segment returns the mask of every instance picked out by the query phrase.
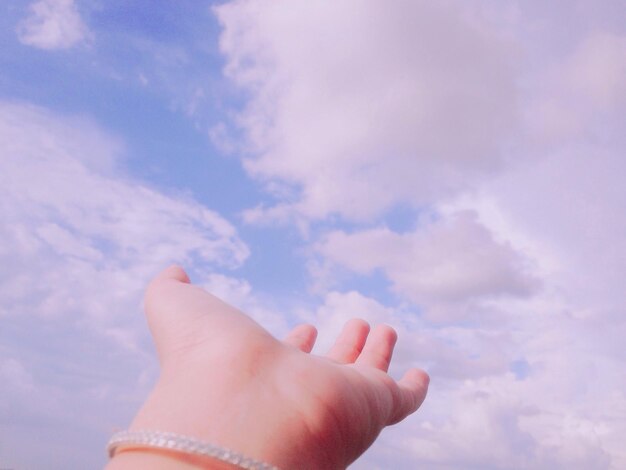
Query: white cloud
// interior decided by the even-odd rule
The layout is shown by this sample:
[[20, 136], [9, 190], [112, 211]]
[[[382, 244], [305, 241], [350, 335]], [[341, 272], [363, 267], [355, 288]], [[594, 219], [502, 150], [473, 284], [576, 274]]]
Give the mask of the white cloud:
[[[125, 176], [122, 167], [123, 144], [85, 117], [66, 117], [35, 106], [0, 101], [0, 211], [2, 218], [0, 229], [0, 317], [4, 318], [0, 344], [0, 388], [8, 404], [0, 406], [0, 427], [9, 424], [14, 431], [1, 450], [3, 464], [21, 468], [34, 468], [55, 452], [67, 452], [73, 468], [95, 468], [103, 465], [104, 455], [94, 444], [102, 445], [113, 428], [124, 425], [156, 376], [155, 358], [150, 354], [149, 337], [141, 312], [142, 292], [148, 280], [169, 263], [178, 262], [205, 276], [217, 270], [235, 268], [245, 261], [249, 251], [231, 224], [224, 218], [183, 194], [167, 194]], [[32, 435], [46, 441], [47, 445], [32, 449]], [[78, 451], [67, 449], [65, 442], [73, 442]], [[50, 436], [48, 429], [63, 430]]]
[[[540, 89], [529, 109], [534, 112], [536, 103], [546, 102], [570, 119], [565, 127], [552, 127], [530, 126], [529, 135], [540, 138], [525, 149], [528, 156], [447, 209], [452, 213], [461, 209], [477, 211], [479, 221], [498, 240], [508, 240], [533, 261], [532, 273], [542, 281], [543, 290], [528, 300], [500, 302], [498, 307], [508, 313], [515, 351], [529, 363], [529, 378], [523, 381], [491, 376], [471, 385], [485, 391], [486, 400], [463, 400], [463, 394], [450, 390], [442, 396], [430, 396], [448, 409], [456, 401], [460, 407], [447, 414], [446, 424], [435, 424], [413, 443], [416, 460], [430, 454], [434, 463], [447, 462], [448, 467], [501, 468], [505, 461], [524, 462], [523, 468], [622, 468], [626, 463], [624, 448], [626, 405], [622, 339], [626, 329], [623, 281], [626, 277], [626, 227], [623, 215], [626, 210], [626, 190], [621, 179], [626, 172], [623, 156], [624, 140], [618, 124], [625, 118], [622, 85], [614, 80], [612, 71], [624, 68], [622, 37], [593, 33], [550, 70], [547, 89]], [[502, 410], [501, 418], [513, 427], [503, 428], [496, 436], [472, 431], [464, 418], [497, 420], [483, 425], [483, 429], [494, 429], [501, 420], [491, 407]], [[499, 441], [498, 436], [510, 441], [519, 438], [533, 445], [517, 449]], [[505, 405], [492, 399], [495, 391], [517, 401]], [[493, 447], [508, 450], [501, 456], [489, 454]], [[458, 442], [467, 442], [471, 445], [462, 450]], [[433, 445], [433, 441], [450, 443], [442, 446]], [[445, 414], [433, 412], [434, 420]]]
[[73, 0], [41, 0], [30, 4], [29, 9], [29, 16], [17, 25], [17, 34], [19, 39], [23, 44], [46, 50], [68, 49], [89, 39], [91, 34], [80, 15]]
[[615, 125], [626, 104], [626, 86], [622, 77], [626, 74], [626, 36], [600, 31], [595, 31], [580, 39], [565, 57], [561, 57], [531, 78], [533, 89], [526, 112], [527, 127], [530, 131], [530, 136], [540, 141], [558, 145], [565, 140], [576, 140], [585, 139], [609, 132], [619, 132]]
[[518, 166], [487, 185], [474, 197], [469, 197], [455, 207], [476, 210], [481, 222], [498, 237], [508, 239], [535, 261], [536, 273], [541, 279], [546, 291], [582, 318], [590, 316], [599, 321], [608, 315], [621, 323], [625, 307], [622, 292], [623, 280], [626, 276], [626, 222], [622, 215], [626, 210], [626, 191], [621, 178], [626, 171], [626, 165], [620, 151], [612, 145], [599, 146], [580, 143], [577, 147], [566, 147], [532, 164]]
[[279, 182], [296, 187], [295, 196], [285, 201], [287, 210], [317, 219], [336, 212], [348, 218], [361, 219], [371, 217], [404, 200], [418, 207], [497, 169], [501, 162], [499, 147], [516, 120], [515, 88], [510, 60], [516, 53], [475, 18], [470, 21], [457, 10], [433, 3], [408, 1], [388, 2], [374, 0], [366, 2], [292, 2], [234, 1], [215, 9], [224, 28], [220, 43], [227, 60], [226, 75], [251, 94], [249, 103], [238, 118], [255, 155], [244, 162], [251, 175], [265, 182]]
[[[5, 358], [0, 361], [0, 381], [4, 384], [11, 384], [14, 388], [23, 392], [26, 391], [31, 391], [33, 388], [33, 381], [32, 377], [20, 362], [13, 358]], [[9, 404], [3, 401], [2, 404], [3, 408]]]
[[586, 96], [596, 107], [603, 108], [622, 106], [626, 103], [626, 85], [623, 78], [626, 73], [626, 36], [601, 32], [591, 34], [583, 40], [573, 55], [565, 65], [564, 78], [569, 84], [572, 91]]
[[434, 222], [427, 222], [413, 232], [402, 234], [383, 228], [372, 229], [349, 234], [341, 231], [330, 232], [318, 245], [317, 250], [324, 258], [323, 263], [337, 264], [360, 274], [368, 274], [378, 269], [390, 280], [394, 291], [426, 309], [426, 314], [434, 318], [442, 315], [447, 321], [454, 310], [458, 318], [465, 310], [463, 304], [474, 301], [509, 296], [525, 297], [531, 294], [538, 282], [530, 275], [523, 256], [507, 243], [498, 243], [486, 228], [476, 221], [473, 212], [459, 212]]
[[395, 308], [382, 304], [376, 300], [354, 290], [346, 292], [332, 291], [325, 295], [321, 304], [313, 310], [301, 309], [298, 313], [301, 320], [314, 324], [318, 327], [319, 335], [314, 352], [322, 355], [328, 350], [346, 322], [353, 318], [363, 318], [373, 326], [380, 324], [389, 324], [398, 332], [400, 340], [396, 347], [391, 373], [398, 377], [409, 367], [423, 367], [439, 380], [454, 380], [475, 379], [487, 376], [500, 375], [509, 371], [509, 364], [519, 352], [508, 332], [478, 328], [470, 329], [455, 327], [433, 327], [423, 320], [418, 312], [404, 307]]
[[112, 296], [119, 299], [139, 290], [147, 278], [166, 263], [175, 260], [186, 262], [195, 259], [227, 267], [238, 266], [247, 257], [247, 248], [237, 237], [234, 227], [218, 215], [184, 196], [172, 197], [120, 176], [115, 167], [120, 146], [93, 125], [80, 119], [59, 117], [36, 107], [3, 103], [0, 107], [0, 138], [4, 154], [0, 164], [3, 223], [3, 263], [14, 267], [3, 275], [5, 295], [14, 297], [28, 277], [38, 294], [29, 296], [32, 309], [44, 313], [77, 311], [98, 316], [111, 315], [111, 309], [106, 300]]
[[[450, 469], [463, 468], [492, 469], [517, 468], [549, 469], [554, 468], [620, 468], [626, 460], [620, 441], [626, 431], [623, 418], [626, 411], [621, 360], [616, 360], [613, 354], [598, 347], [598, 338], [606, 338], [606, 332], [598, 332], [597, 338], [587, 333], [588, 325], [581, 325], [577, 318], [535, 301], [521, 302], [515, 310], [509, 305], [507, 324], [482, 327], [434, 327], [423, 321], [418, 312], [387, 306], [356, 291], [328, 293], [315, 311], [301, 312], [302, 318], [319, 326], [321, 333], [316, 351], [325, 352], [345, 321], [355, 316], [364, 317], [372, 323], [389, 323], [398, 330], [399, 340], [391, 373], [398, 378], [408, 367], [425, 367], [432, 377], [429, 397], [419, 412], [408, 420], [385, 431], [381, 438], [354, 468], [408, 468], [417, 467]], [[516, 364], [525, 362], [524, 370], [516, 370]]]
[[[578, 411], [569, 411], [555, 407], [555, 403], [542, 400], [541, 389], [528, 382], [517, 381], [510, 375], [466, 382], [453, 390], [439, 390], [420, 422], [416, 421], [404, 436], [398, 436], [402, 452], [412, 454], [417, 464], [430, 468], [474, 468], [490, 469], [523, 468], [541, 469], [564, 468], [584, 469], [591, 468], [619, 468], [619, 461], [611, 456], [604, 446], [605, 440], [601, 430], [603, 425], [597, 417], [590, 419], [582, 418]], [[588, 433], [581, 429], [581, 424], [585, 422], [600, 431]], [[555, 384], [539, 379], [535, 385], [547, 386]]]
[[[626, 196], [624, 154], [626, 47], [623, 25], [607, 19], [613, 6], [562, 5], [528, 2], [500, 7], [498, 2], [358, 2], [274, 2], [238, 0], [215, 9], [224, 28], [220, 43], [227, 60], [226, 75], [247, 93], [248, 101], [236, 122], [248, 137], [245, 167], [251, 175], [264, 183], [277, 202], [247, 210], [245, 219], [256, 224], [324, 219], [324, 231], [307, 231], [315, 256], [312, 268], [323, 304], [303, 315], [336, 332], [346, 318], [360, 314], [391, 323], [400, 330], [399, 365], [426, 365], [433, 377], [431, 393], [420, 413], [386, 434], [358, 468], [623, 468], [626, 464], [623, 444], [626, 418], [623, 337], [626, 333], [623, 281], [626, 277]], [[357, 291], [337, 292], [342, 269], [358, 276], [383, 274], [394, 291], [420, 307], [411, 309], [404, 302], [395, 309]], [[419, 221], [415, 229], [399, 234], [380, 224], [379, 216], [398, 203], [440, 218]], [[483, 16], [506, 19], [506, 39], [491, 31]], [[360, 222], [353, 231], [333, 229], [341, 218]]]

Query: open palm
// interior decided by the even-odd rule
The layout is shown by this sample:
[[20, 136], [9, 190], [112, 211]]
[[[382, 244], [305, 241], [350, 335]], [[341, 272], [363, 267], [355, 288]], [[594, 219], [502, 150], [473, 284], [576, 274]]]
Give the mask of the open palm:
[[323, 357], [310, 354], [317, 332], [313, 326], [303, 325], [295, 328], [283, 341], [279, 341], [246, 315], [191, 283], [182, 268], [170, 267], [153, 280], [146, 293], [146, 312], [161, 364], [161, 378], [132, 425], [133, 429], [165, 430], [194, 436], [235, 450], [285, 469], [344, 469], [367, 449], [385, 426], [398, 422], [416, 410], [425, 398], [429, 377], [420, 369], [411, 369], [397, 383], [387, 373], [396, 340], [395, 330], [382, 324], [370, 333], [368, 324], [361, 320], [352, 320], [347, 323], [331, 350]]

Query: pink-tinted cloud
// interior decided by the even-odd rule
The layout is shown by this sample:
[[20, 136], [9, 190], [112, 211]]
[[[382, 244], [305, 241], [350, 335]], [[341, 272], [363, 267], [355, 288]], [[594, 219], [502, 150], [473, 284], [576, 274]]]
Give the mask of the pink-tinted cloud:
[[419, 205], [466, 186], [467, 182], [497, 169], [501, 159], [500, 146], [516, 120], [516, 96], [513, 69], [514, 50], [485, 24], [467, 19], [460, 10], [426, 2], [326, 2], [288, 2], [236, 1], [215, 9], [224, 27], [220, 45], [227, 59], [226, 74], [252, 97], [238, 119], [255, 156], [244, 161], [249, 173], [257, 179], [295, 186], [295, 195], [283, 206], [284, 211], [316, 218], [336, 212], [348, 218], [362, 219], [378, 214], [401, 200]]
[[318, 246], [318, 251], [327, 262], [334, 263], [361, 274], [368, 274], [377, 269], [381, 270], [392, 283], [392, 290], [426, 310], [448, 304], [461, 315], [464, 310], [461, 304], [475, 300], [506, 296], [530, 296], [537, 285], [524, 262], [523, 256], [506, 243], [498, 243], [484, 226], [478, 223], [471, 212], [462, 212], [432, 223], [425, 223], [414, 232], [399, 234], [384, 227], [350, 234], [340, 231], [328, 233]]
[[[620, 468], [626, 464], [623, 446], [626, 416], [621, 338], [626, 327], [622, 280], [626, 278], [624, 155], [626, 32], [615, 18], [619, 3], [524, 2], [516, 5], [485, 1], [432, 4], [425, 2], [314, 2], [269, 2], [239, 0], [216, 9], [224, 30], [220, 43], [227, 61], [225, 73], [250, 98], [236, 120], [246, 136], [249, 154], [243, 163], [251, 176], [265, 183], [277, 204], [256, 207], [245, 213], [246, 221], [260, 224], [323, 221], [327, 230], [306, 232], [312, 253], [311, 272], [323, 306], [304, 315], [334, 329], [353, 313], [400, 325], [400, 363], [423, 360], [433, 374], [431, 393], [421, 414], [386, 435], [359, 468]], [[381, 273], [401, 300], [393, 306], [369, 297], [366, 289], [341, 291], [342, 279]], [[380, 223], [379, 218], [400, 202], [418, 212], [412, 230], [397, 232]], [[352, 230], [332, 225], [337, 221], [358, 222]]]

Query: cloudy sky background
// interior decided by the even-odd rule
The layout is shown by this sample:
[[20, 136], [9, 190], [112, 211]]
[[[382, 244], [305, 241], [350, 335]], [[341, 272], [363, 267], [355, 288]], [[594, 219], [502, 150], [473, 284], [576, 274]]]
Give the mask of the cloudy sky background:
[[626, 468], [626, 314], [624, 283], [626, 276], [626, 6], [622, 0], [497, 1], [493, 0], [396, 0], [175, 2], [155, 1], [44, 0], [3, 2], [0, 8], [0, 444], [0, 466], [19, 469], [97, 468], [105, 463], [104, 446], [112, 430], [125, 427], [156, 377], [157, 365], [141, 312], [142, 288], [153, 274], [172, 261], [186, 266], [194, 280], [246, 311], [278, 336], [304, 320], [319, 325], [321, 352], [346, 319], [357, 316], [394, 325], [401, 334], [393, 376], [410, 366], [426, 367], [432, 378], [429, 397], [418, 414], [387, 431], [353, 469]]

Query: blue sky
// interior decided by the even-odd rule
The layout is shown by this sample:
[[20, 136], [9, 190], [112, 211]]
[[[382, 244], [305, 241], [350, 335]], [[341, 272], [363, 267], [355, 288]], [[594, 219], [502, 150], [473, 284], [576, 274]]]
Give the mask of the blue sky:
[[426, 367], [432, 378], [430, 394], [420, 413], [389, 429], [353, 468], [484, 468], [623, 468], [626, 464], [626, 385], [622, 339], [626, 329], [623, 281], [626, 275], [626, 192], [624, 184], [626, 136], [626, 32], [621, 1], [504, 2], [487, 0], [432, 2], [235, 0], [224, 2], [44, 0], [4, 2], [0, 9], [0, 412], [0, 468], [96, 468], [105, 462], [104, 444], [113, 430], [125, 427], [157, 376], [157, 365], [141, 312], [142, 289], [153, 274], [173, 261], [184, 265], [198, 283], [247, 312], [278, 336], [304, 320], [320, 326], [320, 352], [346, 320], [354, 316], [392, 324], [401, 335], [392, 376], [411, 366]]

